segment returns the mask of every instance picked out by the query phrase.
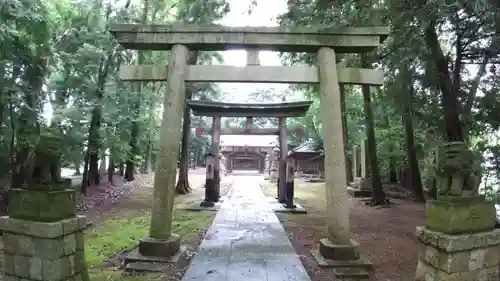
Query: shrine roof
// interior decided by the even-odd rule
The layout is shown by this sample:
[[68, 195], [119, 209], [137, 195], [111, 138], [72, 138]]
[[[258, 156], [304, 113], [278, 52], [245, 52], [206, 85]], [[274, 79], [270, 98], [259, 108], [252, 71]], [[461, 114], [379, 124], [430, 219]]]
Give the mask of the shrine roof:
[[319, 156], [324, 152], [321, 150], [317, 150], [313, 142], [309, 140], [303, 143], [294, 149], [290, 151], [288, 155], [297, 158], [313, 158], [311, 157], [318, 158], [314, 156]]
[[312, 101], [289, 102], [283, 103], [228, 103], [205, 101], [190, 100], [186, 102], [189, 108], [193, 111], [194, 115], [201, 116], [241, 117], [293, 117], [304, 116], [312, 103]]

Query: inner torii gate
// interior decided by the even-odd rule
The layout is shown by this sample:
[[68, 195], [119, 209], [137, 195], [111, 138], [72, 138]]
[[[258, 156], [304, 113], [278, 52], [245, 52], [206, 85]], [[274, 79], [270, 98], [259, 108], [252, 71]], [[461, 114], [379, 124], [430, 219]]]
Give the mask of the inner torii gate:
[[[171, 257], [177, 257], [180, 250], [180, 237], [172, 232], [172, 221], [176, 172], [176, 165], [181, 137], [181, 124], [185, 103], [185, 82], [243, 82], [303, 84], [319, 84], [321, 117], [323, 121], [322, 132], [324, 138], [325, 160], [325, 177], [327, 237], [319, 240], [319, 249], [312, 254], [324, 265], [331, 261], [338, 267], [340, 261], [344, 264], [348, 262], [360, 263], [358, 244], [352, 240], [349, 217], [349, 198], [346, 187], [346, 171], [342, 122], [340, 83], [351, 84], [383, 85], [383, 72], [371, 69], [345, 68], [337, 66], [336, 53], [366, 53], [374, 51], [389, 34], [389, 27], [347, 27], [333, 28], [324, 26], [320, 27], [232, 27], [213, 25], [165, 25], [109, 24], [109, 30], [124, 48], [140, 50], [171, 50], [168, 65], [143, 65], [125, 66], [119, 71], [122, 79], [139, 81], [166, 80], [166, 91], [164, 95], [164, 105], [154, 184], [154, 195], [149, 236], [139, 241], [138, 254], [146, 257], [142, 260], [167, 260]], [[187, 65], [188, 51], [222, 51], [232, 49], [248, 49], [256, 56], [256, 49], [283, 52], [297, 52], [316, 53], [317, 66], [251, 66], [242, 67], [219, 65]]]
[[[285, 179], [287, 168], [287, 139], [286, 118], [304, 116], [312, 103], [312, 101], [267, 104], [267, 103], [252, 104], [226, 103], [190, 100], [186, 102], [188, 106], [196, 116], [213, 116], [212, 129], [205, 128], [201, 131], [207, 132], [211, 131], [212, 135], [212, 146], [211, 153], [207, 159], [207, 175], [205, 190], [205, 200], [199, 205], [205, 207], [212, 207], [219, 199], [220, 187], [219, 164], [219, 151], [220, 135], [279, 135], [280, 159], [277, 195], [278, 202], [285, 204], [285, 208], [295, 208], [293, 201], [293, 185], [287, 187]], [[279, 118], [279, 128], [253, 128], [253, 120], [255, 117], [266, 117]], [[245, 128], [227, 128], [221, 129], [221, 117], [246, 117]]]

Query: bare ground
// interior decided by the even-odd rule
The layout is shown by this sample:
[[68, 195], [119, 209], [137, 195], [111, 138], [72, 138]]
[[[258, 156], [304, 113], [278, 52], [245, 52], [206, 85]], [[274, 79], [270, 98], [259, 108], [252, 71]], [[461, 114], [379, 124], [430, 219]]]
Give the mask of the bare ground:
[[[366, 206], [360, 199], [351, 199], [350, 205], [350, 215], [353, 238], [360, 243], [362, 255], [373, 264], [374, 272], [369, 280], [378, 281], [389, 281], [412, 280], [416, 269], [417, 253], [417, 241], [414, 234], [416, 226], [423, 225], [424, 219], [424, 204], [418, 204], [407, 200], [391, 198], [392, 205], [386, 208]], [[319, 281], [336, 280], [331, 269], [320, 268], [315, 260], [311, 257], [310, 251], [317, 248], [317, 241], [325, 236], [326, 229], [324, 183], [302, 183], [295, 186], [297, 202], [305, 207], [309, 213], [305, 215], [278, 214], [278, 216], [288, 234], [293, 245], [313, 281]], [[276, 196], [276, 187], [265, 182], [261, 185], [267, 196]]]

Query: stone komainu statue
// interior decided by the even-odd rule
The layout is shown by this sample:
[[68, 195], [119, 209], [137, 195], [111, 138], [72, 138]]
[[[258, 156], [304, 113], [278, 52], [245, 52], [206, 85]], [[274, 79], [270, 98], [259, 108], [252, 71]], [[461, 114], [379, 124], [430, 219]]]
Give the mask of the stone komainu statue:
[[439, 147], [437, 151], [435, 172], [438, 183], [439, 196], [473, 196], [478, 195], [478, 190], [480, 183], [482, 174], [481, 161], [480, 155], [470, 150], [466, 143], [460, 142], [449, 142]]

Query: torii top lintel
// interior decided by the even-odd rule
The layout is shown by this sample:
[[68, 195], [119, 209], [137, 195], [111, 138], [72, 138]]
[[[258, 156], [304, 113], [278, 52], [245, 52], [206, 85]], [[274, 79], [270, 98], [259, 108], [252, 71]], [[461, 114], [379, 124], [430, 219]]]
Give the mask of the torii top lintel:
[[232, 117], [295, 117], [304, 116], [312, 103], [312, 101], [291, 102], [285, 103], [258, 103], [254, 104], [242, 103], [226, 103], [203, 101], [188, 100], [186, 103], [196, 116], [209, 116]]
[[385, 26], [359, 27], [335, 27], [327, 26], [305, 27], [232, 27], [217, 25], [197, 25], [193, 24], [155, 25], [129, 24], [109, 24], [109, 30], [116, 38], [119, 43], [126, 48], [140, 50], [170, 50], [174, 44], [186, 45], [190, 50], [207, 51], [219, 51], [235, 49], [245, 49], [249, 48], [285, 52], [315, 52], [322, 47], [331, 47], [338, 53], [364, 53], [372, 51], [380, 45], [389, 35], [389, 27]]

